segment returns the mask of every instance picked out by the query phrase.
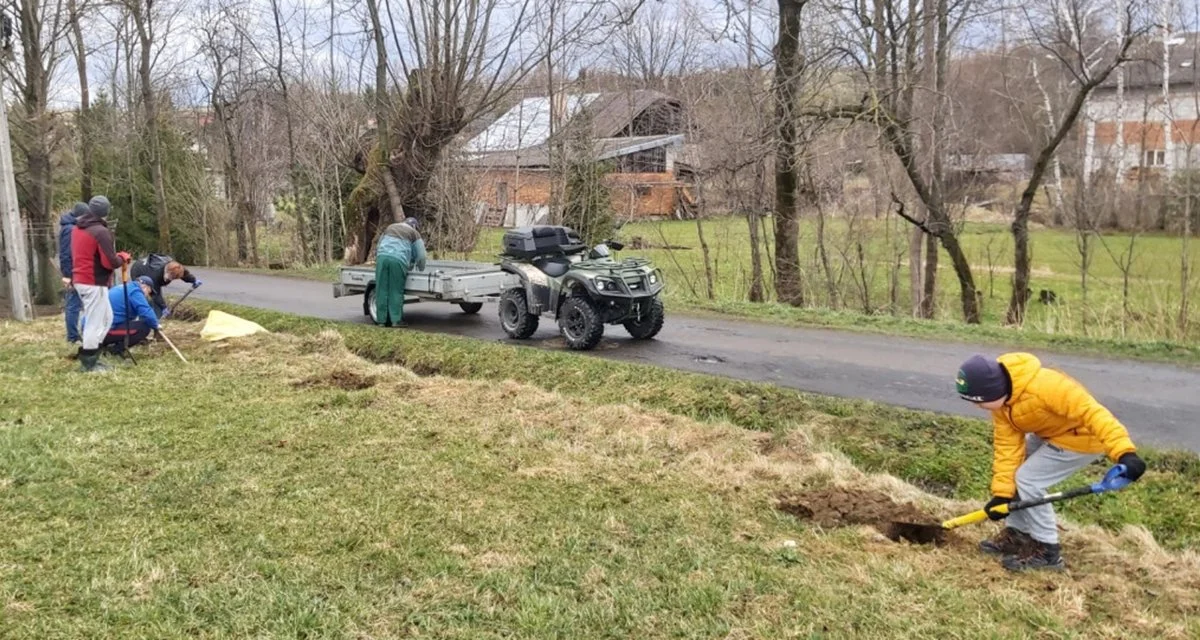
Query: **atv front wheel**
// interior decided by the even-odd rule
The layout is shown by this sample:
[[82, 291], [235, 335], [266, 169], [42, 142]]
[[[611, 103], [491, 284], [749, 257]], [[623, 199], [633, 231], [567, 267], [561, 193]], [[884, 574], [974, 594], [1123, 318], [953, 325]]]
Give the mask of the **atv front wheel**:
[[510, 288], [501, 295], [499, 306], [499, 314], [502, 327], [505, 332], [510, 338], [522, 340], [531, 337], [536, 331], [538, 327], [539, 317], [529, 312], [525, 290], [518, 288]]
[[597, 346], [603, 336], [604, 326], [599, 313], [588, 298], [577, 296], [566, 299], [560, 310], [558, 321], [561, 333], [570, 349], [575, 350], [589, 350]]
[[461, 302], [457, 304], [465, 314], [477, 314], [482, 308], [483, 304], [476, 302]]
[[655, 297], [651, 303], [649, 309], [640, 319], [626, 321], [623, 325], [633, 338], [640, 340], [647, 340], [656, 336], [663, 327], [665, 318], [664, 306], [660, 298]]

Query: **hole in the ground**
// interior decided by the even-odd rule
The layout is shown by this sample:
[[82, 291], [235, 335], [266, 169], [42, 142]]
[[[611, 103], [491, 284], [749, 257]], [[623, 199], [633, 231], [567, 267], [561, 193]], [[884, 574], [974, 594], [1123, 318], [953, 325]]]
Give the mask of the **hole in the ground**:
[[331, 372], [315, 375], [292, 384], [297, 388], [335, 388], [345, 390], [360, 390], [372, 387], [376, 384], [376, 376], [358, 374], [347, 370], [339, 369]]
[[[810, 521], [822, 527], [829, 528], [863, 525], [871, 526], [893, 540], [905, 539], [915, 542], [942, 542], [949, 538], [941, 534], [939, 522], [910, 503], [898, 503], [886, 495], [875, 491], [836, 487], [800, 494], [791, 494], [779, 496], [776, 508], [801, 520]], [[913, 539], [927, 533], [929, 539]]]

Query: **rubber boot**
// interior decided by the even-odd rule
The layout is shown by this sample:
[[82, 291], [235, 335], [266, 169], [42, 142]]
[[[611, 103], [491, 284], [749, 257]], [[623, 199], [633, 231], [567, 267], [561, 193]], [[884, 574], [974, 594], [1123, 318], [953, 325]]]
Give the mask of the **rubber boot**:
[[80, 371], [87, 373], [102, 373], [112, 370], [109, 366], [99, 361], [100, 355], [98, 350], [81, 350], [79, 358], [81, 365]]

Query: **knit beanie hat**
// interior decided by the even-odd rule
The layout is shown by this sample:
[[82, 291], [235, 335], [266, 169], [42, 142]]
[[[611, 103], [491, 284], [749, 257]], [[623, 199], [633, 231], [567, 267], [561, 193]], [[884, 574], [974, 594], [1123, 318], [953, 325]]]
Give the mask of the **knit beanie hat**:
[[109, 213], [111, 205], [108, 199], [102, 195], [97, 195], [89, 201], [88, 206], [92, 213], [101, 218], [105, 218]]
[[959, 369], [956, 381], [957, 391], [962, 398], [971, 402], [991, 402], [1002, 398], [1010, 393], [1010, 385], [1007, 373], [999, 362], [975, 355], [963, 363]]
[[418, 229], [418, 222], [416, 218], [412, 217], [405, 218], [404, 224], [408, 225], [414, 229]]
[[136, 279], [136, 283], [152, 288], [154, 287], [154, 283], [152, 279], [148, 276], [141, 276]]

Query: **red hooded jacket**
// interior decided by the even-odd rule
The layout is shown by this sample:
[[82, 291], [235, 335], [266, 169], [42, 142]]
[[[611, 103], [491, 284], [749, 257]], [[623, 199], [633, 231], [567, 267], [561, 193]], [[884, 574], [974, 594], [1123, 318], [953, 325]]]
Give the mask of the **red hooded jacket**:
[[76, 284], [103, 286], [109, 286], [114, 271], [122, 267], [124, 263], [123, 259], [115, 253], [114, 239], [104, 220], [90, 211], [77, 219], [71, 238], [71, 246], [73, 266], [72, 280]]

